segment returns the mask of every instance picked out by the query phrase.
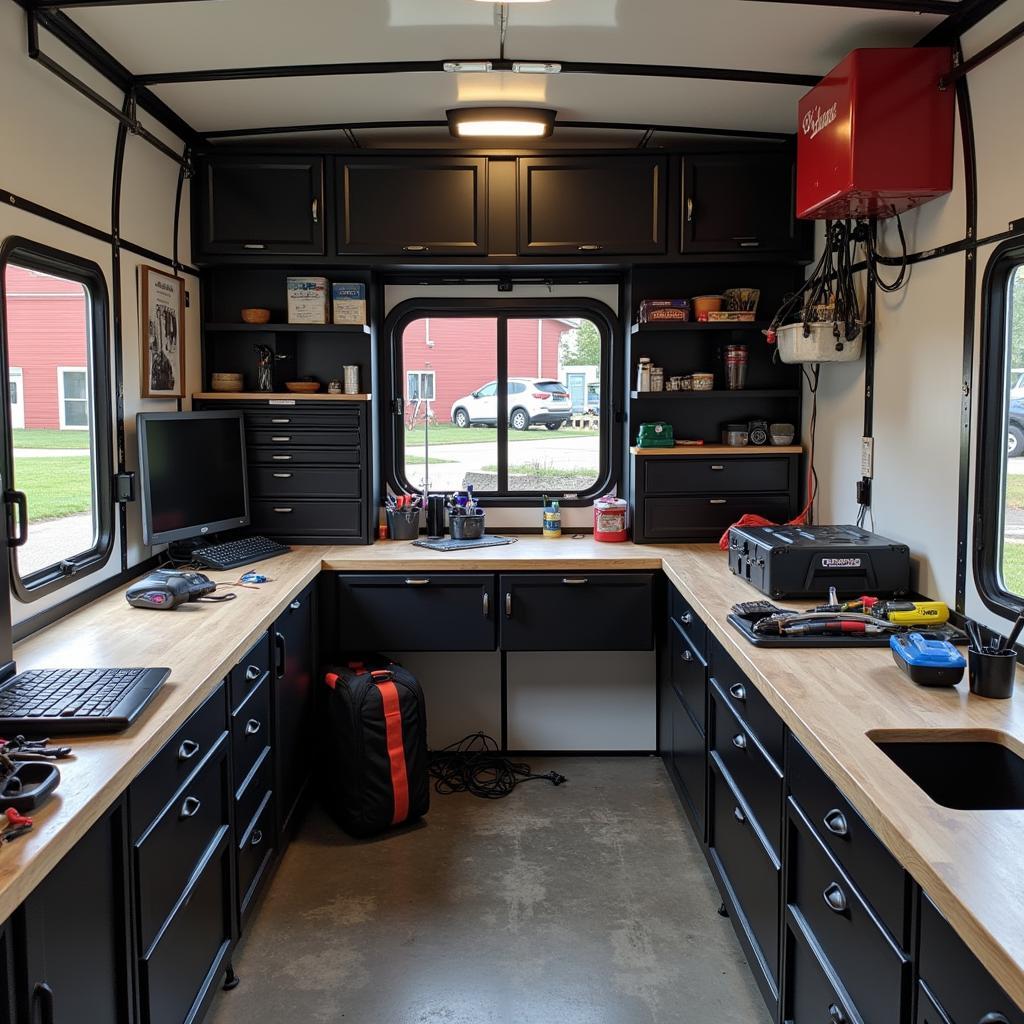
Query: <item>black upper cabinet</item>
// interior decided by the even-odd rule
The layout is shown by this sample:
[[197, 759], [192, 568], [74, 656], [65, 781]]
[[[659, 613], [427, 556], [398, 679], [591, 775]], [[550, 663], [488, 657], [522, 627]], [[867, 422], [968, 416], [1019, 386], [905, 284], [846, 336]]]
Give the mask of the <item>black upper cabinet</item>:
[[203, 184], [200, 211], [200, 235], [202, 252], [214, 254], [254, 254], [263, 253], [324, 255], [324, 162], [323, 158], [282, 156], [277, 158], [231, 157], [216, 156], [202, 163], [200, 173]]
[[797, 249], [804, 235], [795, 222], [795, 180], [793, 159], [787, 153], [698, 155], [683, 157], [683, 191], [681, 240], [683, 253], [783, 252]]
[[338, 210], [337, 253], [347, 255], [437, 256], [444, 255], [478, 256], [487, 254], [486, 217], [487, 160], [454, 156], [422, 158], [338, 158], [335, 173]]
[[519, 161], [519, 251], [521, 255], [574, 255], [658, 254], [666, 252], [666, 183], [667, 161], [660, 157], [576, 157], [524, 158]]

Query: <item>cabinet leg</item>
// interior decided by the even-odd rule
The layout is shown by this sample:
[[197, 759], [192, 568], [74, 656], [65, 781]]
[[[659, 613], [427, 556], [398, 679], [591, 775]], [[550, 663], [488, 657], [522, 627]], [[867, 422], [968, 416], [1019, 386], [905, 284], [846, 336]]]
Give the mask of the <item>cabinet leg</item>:
[[233, 969], [233, 964], [229, 962], [227, 966], [224, 982], [222, 987], [224, 991], [230, 991], [236, 988], [240, 984], [240, 979]]
[[729, 918], [729, 913], [724, 900], [720, 905], [717, 912], [719, 916]]

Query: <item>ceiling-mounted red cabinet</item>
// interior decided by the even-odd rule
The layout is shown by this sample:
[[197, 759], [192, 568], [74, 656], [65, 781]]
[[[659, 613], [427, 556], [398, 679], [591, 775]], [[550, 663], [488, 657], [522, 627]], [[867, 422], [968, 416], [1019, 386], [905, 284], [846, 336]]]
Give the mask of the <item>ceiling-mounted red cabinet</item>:
[[806, 219], [838, 219], [893, 216], [952, 190], [955, 88], [940, 88], [940, 79], [953, 69], [953, 54], [950, 48], [883, 48], [854, 50], [799, 102], [797, 173], [797, 215]]

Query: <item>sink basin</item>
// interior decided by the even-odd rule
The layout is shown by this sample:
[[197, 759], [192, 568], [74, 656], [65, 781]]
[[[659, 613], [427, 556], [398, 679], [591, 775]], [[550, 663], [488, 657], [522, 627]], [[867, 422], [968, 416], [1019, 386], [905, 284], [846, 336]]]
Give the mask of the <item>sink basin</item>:
[[885, 733], [868, 734], [875, 744], [936, 803], [949, 808], [963, 810], [1024, 809], [1024, 759], [1007, 745], [991, 738], [1001, 734], [982, 731], [964, 730], [960, 732], [942, 732], [938, 738], [923, 739], [918, 737], [893, 739]]

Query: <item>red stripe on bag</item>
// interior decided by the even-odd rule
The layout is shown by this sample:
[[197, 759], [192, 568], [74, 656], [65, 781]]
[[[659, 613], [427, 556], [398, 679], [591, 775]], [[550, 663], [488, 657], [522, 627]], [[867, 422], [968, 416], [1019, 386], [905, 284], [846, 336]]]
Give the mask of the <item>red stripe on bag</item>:
[[[392, 825], [399, 824], [407, 818], [409, 811], [409, 792], [398, 689], [393, 681], [375, 681], [382, 698], [385, 720], [387, 749], [390, 762], [394, 807]], [[390, 673], [378, 673], [386, 676]]]

